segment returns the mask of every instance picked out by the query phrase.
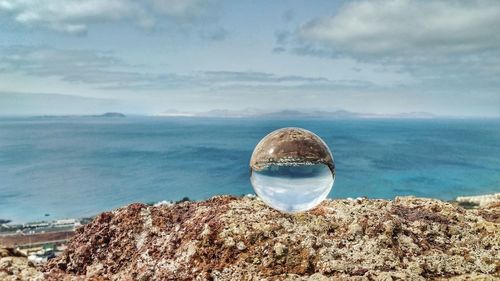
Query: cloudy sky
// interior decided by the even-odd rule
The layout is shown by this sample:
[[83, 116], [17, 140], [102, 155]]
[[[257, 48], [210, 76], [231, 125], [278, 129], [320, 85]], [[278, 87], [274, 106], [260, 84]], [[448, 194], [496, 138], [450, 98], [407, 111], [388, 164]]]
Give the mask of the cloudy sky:
[[167, 110], [192, 111], [256, 108], [264, 110], [298, 109], [345, 110], [376, 113], [425, 112], [449, 116], [500, 116], [500, 1], [274, 1], [162, 0], [0, 0], [0, 114], [83, 113], [118, 110], [130, 113], [153, 114]]

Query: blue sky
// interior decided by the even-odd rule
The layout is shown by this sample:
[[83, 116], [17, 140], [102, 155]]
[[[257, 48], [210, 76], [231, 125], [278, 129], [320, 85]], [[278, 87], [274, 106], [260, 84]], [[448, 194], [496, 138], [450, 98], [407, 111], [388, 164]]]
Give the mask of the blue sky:
[[500, 116], [500, 1], [252, 1], [150, 0], [142, 1], [122, 0], [0, 0], [0, 114], [23, 114], [92, 113], [115, 110], [131, 113], [153, 114], [172, 109], [183, 111], [203, 111], [215, 109], [237, 110], [254, 108], [266, 111], [292, 109], [346, 110], [371, 113], [427, 112], [449, 116]]

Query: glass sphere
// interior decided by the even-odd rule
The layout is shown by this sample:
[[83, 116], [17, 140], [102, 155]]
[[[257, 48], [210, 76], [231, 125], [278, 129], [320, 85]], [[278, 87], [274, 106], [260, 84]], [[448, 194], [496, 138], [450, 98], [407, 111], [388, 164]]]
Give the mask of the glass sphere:
[[263, 138], [254, 149], [250, 162], [251, 182], [256, 193], [266, 204], [275, 209], [285, 212], [297, 212], [304, 211], [314, 208], [326, 198], [332, 188], [335, 177], [335, 167], [332, 155], [328, 147], [322, 139], [310, 131], [299, 128], [284, 128], [272, 132]]

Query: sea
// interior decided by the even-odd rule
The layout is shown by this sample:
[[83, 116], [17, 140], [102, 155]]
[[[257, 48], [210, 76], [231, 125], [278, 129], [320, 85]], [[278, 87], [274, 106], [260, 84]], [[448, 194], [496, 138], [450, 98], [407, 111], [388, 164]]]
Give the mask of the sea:
[[327, 143], [333, 153], [336, 166], [335, 184], [328, 197], [335, 198], [361, 197], [390, 199], [396, 196], [410, 195], [450, 200], [462, 195], [474, 195], [500, 192], [500, 119], [296, 119], [154, 117], [129, 116], [124, 118], [79, 117], [0, 117], [0, 219], [10, 219], [13, 223], [92, 216], [134, 202], [152, 203], [164, 200], [175, 201], [187, 197], [192, 200], [202, 200], [221, 194], [241, 195], [254, 193], [250, 182], [249, 163], [252, 151], [260, 139], [273, 130], [284, 127], [301, 127], [316, 133]]

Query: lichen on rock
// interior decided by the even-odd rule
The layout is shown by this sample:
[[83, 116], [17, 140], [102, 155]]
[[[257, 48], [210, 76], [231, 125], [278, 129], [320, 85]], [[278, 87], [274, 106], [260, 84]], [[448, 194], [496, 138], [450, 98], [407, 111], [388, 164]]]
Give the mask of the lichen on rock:
[[142, 204], [135, 204], [99, 215], [89, 224], [81, 228], [71, 240], [65, 253], [42, 267], [47, 280], [160, 280], [326, 280], [334, 278], [349, 280], [419, 280], [449, 278], [464, 280], [468, 278], [482, 278], [489, 281], [500, 277], [500, 232], [499, 205], [485, 209], [469, 210], [437, 200], [408, 197], [399, 197], [392, 201], [363, 199], [355, 200], [326, 200], [318, 207], [306, 213], [292, 214], [281, 213], [268, 207], [256, 197], [242, 197], [218, 196], [203, 202], [184, 202], [171, 205], [149, 206]]

